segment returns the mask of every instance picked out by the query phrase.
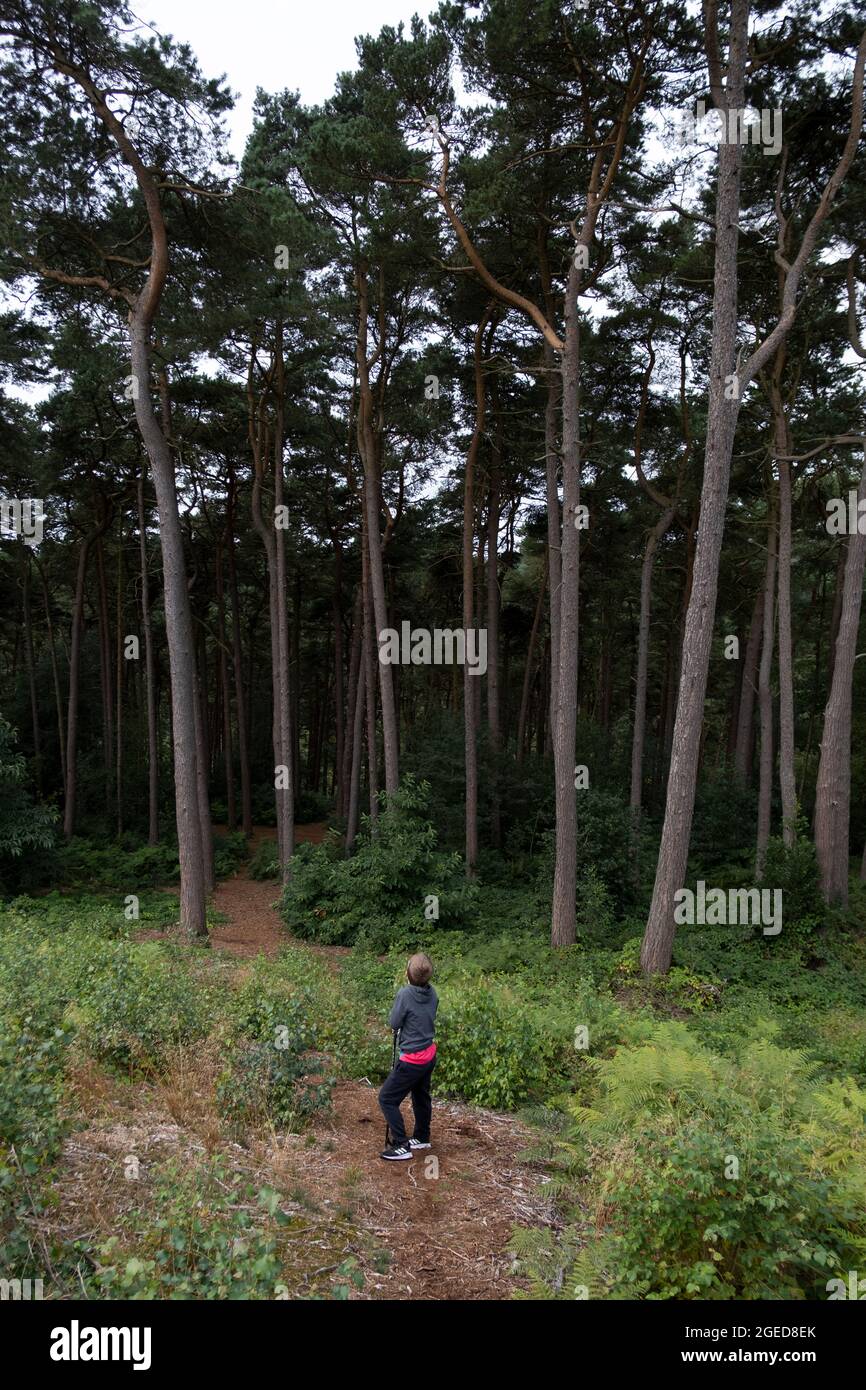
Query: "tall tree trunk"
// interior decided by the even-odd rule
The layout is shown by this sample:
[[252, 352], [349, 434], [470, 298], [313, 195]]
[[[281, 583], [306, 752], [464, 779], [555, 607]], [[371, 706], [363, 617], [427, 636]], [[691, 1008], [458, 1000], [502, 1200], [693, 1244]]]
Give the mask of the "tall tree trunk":
[[244, 835], [251, 836], [253, 827], [252, 808], [252, 785], [249, 748], [249, 734], [243, 671], [243, 656], [241, 634], [241, 621], [235, 550], [235, 522], [237, 489], [234, 468], [230, 463], [229, 467], [226, 529], [230, 603], [232, 627], [232, 657], [237, 725], [238, 753], [241, 788], [241, 822]]
[[643, 766], [646, 720], [646, 706], [650, 629], [652, 572], [658, 544], [665, 535], [673, 520], [675, 508], [671, 506], [662, 511], [647, 540], [642, 567], [641, 581], [636, 684], [631, 766], [630, 800], [633, 848], [637, 843], [640, 831], [643, 790]]
[[[484, 334], [491, 310], [489, 306], [477, 327], [474, 342], [474, 379], [476, 408], [474, 426], [465, 467], [462, 548], [462, 619], [466, 641], [473, 626], [473, 585], [474, 581], [473, 546], [475, 511], [475, 473], [485, 421], [485, 383], [482, 355]], [[467, 878], [474, 878], [477, 870], [478, 838], [478, 776], [475, 684], [479, 678], [471, 674], [472, 669], [466, 660], [463, 673], [464, 713], [465, 800], [465, 870]]]
[[334, 632], [334, 718], [335, 740], [334, 788], [338, 814], [345, 797], [342, 783], [344, 756], [344, 731], [349, 712], [345, 705], [344, 676], [342, 587], [342, 546], [336, 536], [334, 541], [335, 553], [334, 596], [332, 608]]
[[[782, 342], [777, 351], [767, 385], [773, 420], [773, 447], [778, 475], [779, 515], [778, 528], [778, 634], [780, 699], [779, 772], [782, 807], [783, 841], [788, 848], [793, 845], [796, 832], [797, 797], [794, 761], [795, 741], [794, 714], [792, 614], [791, 601], [792, 533], [792, 465], [788, 456], [792, 453], [787, 405], [781, 389], [786, 358], [786, 343]], [[778, 273], [781, 299], [784, 282], [784, 274], [780, 266]], [[786, 257], [790, 252], [785, 244], [782, 249]]]
[[[358, 585], [353, 606], [352, 640], [349, 665], [348, 694], [346, 705], [347, 724], [343, 740], [343, 762], [340, 780], [341, 793], [338, 813], [342, 819], [347, 819], [349, 813], [350, 789], [355, 753], [353, 741], [355, 736], [355, 719], [357, 711], [357, 690], [361, 668], [363, 631], [364, 627], [362, 585]], [[363, 685], [364, 678], [361, 674], [360, 680]]]
[[237, 822], [235, 798], [234, 749], [231, 710], [231, 688], [229, 678], [227, 640], [225, 614], [225, 590], [223, 574], [224, 546], [226, 538], [222, 537], [218, 541], [215, 558], [215, 572], [217, 619], [218, 666], [222, 702], [224, 757], [228, 831], [235, 831]]
[[[866, 557], [866, 534], [856, 531], [848, 539], [841, 612], [831, 686], [825, 712], [816, 787], [815, 840], [823, 894], [828, 903], [846, 905], [848, 900], [850, 813], [852, 696], [854, 666], [859, 628]], [[864, 462], [857, 495], [859, 510], [866, 499], [866, 454], [864, 450]]]
[[762, 882], [767, 846], [770, 838], [774, 758], [772, 672], [776, 586], [778, 517], [775, 483], [770, 471], [768, 478], [769, 491], [767, 529], [768, 542], [763, 604], [762, 644], [758, 691], [760, 719], [760, 755], [757, 839], [755, 869], [757, 881]]
[[540, 586], [531, 629], [525, 665], [517, 732], [516, 760], [519, 764], [524, 759], [527, 724], [534, 667], [534, 659], [548, 579], [548, 552], [545, 557]]
[[487, 531], [487, 712], [492, 761], [491, 810], [491, 838], [495, 848], [501, 848], [501, 823], [499, 781], [499, 757], [501, 749], [501, 732], [499, 674], [499, 635], [500, 595], [498, 565], [498, 550], [500, 515], [502, 420], [497, 397], [495, 401], [497, 417], [496, 431], [492, 447], [489, 477]]
[[[358, 327], [356, 347], [359, 387], [359, 403], [357, 428], [358, 448], [364, 472], [363, 492], [367, 534], [367, 553], [369, 557], [369, 585], [377, 640], [376, 653], [379, 657], [378, 638], [389, 627], [380, 523], [381, 503], [380, 435], [373, 420], [374, 403], [370, 383], [370, 363], [367, 358], [369, 295], [366, 263], [361, 263], [356, 274], [358, 298]], [[378, 660], [386, 794], [393, 795], [399, 786], [399, 761], [397, 722], [393, 675], [390, 664]], [[383, 352], [385, 346], [380, 341], [377, 352]], [[368, 697], [368, 717], [371, 702]]]
[[154, 477], [164, 574], [164, 605], [171, 683], [175, 800], [181, 880], [180, 907], [181, 924], [191, 936], [207, 936], [204, 855], [199, 806], [195, 722], [195, 650], [174, 466], [169, 446], [157, 420], [150, 394], [150, 317], [139, 309], [130, 315], [131, 357], [132, 375], [138, 386], [134, 401], [136, 417]]
[[547, 572], [550, 592], [550, 714], [549, 727], [552, 746], [558, 700], [562, 566], [561, 540], [562, 536], [559, 495], [559, 478], [560, 456], [557, 446], [562, 394], [562, 381], [553, 348], [545, 341], [544, 348], [544, 359], [547, 387], [544, 422], [545, 438], [546, 488], [548, 548]]
[[576, 932], [576, 875], [577, 863], [575, 765], [578, 667], [579, 522], [580, 460], [579, 414], [580, 354], [578, 307], [580, 272], [572, 261], [566, 295], [565, 338], [561, 359], [562, 389], [562, 466], [563, 480], [559, 657], [553, 732], [556, 822], [554, 876], [551, 927], [551, 944], [558, 947], [574, 943]]
[[124, 580], [123, 557], [123, 526], [121, 517], [118, 528], [117, 584], [116, 603], [116, 669], [115, 676], [116, 698], [116, 775], [115, 791], [116, 811], [116, 826], [118, 838], [122, 835], [124, 826], [123, 767], [123, 695], [124, 675], [123, 590]]
[[[719, 145], [716, 208], [713, 321], [706, 445], [700, 514], [692, 588], [688, 607], [664, 821], [651, 906], [641, 952], [641, 963], [645, 972], [666, 972], [670, 965], [675, 930], [674, 897], [685, 879], [694, 806], [703, 710], [716, 605], [719, 566], [737, 414], [737, 401], [726, 399], [725, 382], [734, 369], [737, 331], [737, 266], [742, 148], [736, 141]], [[748, 21], [748, 0], [732, 0], [729, 54], [724, 95], [717, 91], [714, 97], [723, 114], [743, 107]]]
[[148, 743], [148, 843], [155, 846], [159, 840], [159, 798], [158, 789], [159, 767], [159, 752], [155, 681], [155, 657], [149, 593], [149, 582], [144, 489], [146, 466], [143, 462], [137, 485], [142, 623], [145, 649], [145, 678]]
[[112, 660], [104, 550], [101, 536], [96, 543], [99, 651], [100, 655], [100, 673], [102, 694], [103, 740], [103, 760], [105, 783], [105, 800], [107, 809], [111, 806], [113, 798], [114, 728]]
[[355, 679], [353, 720], [351, 734], [351, 764], [348, 788], [347, 826], [346, 831], [345, 849], [348, 856], [353, 849], [358, 830], [360, 810], [360, 778], [363, 744], [363, 726], [366, 683], [362, 672], [361, 679]]
[[107, 527], [109, 519], [107, 513], [95, 529], [82, 539], [79, 553], [71, 623], [66, 747], [67, 774], [65, 786], [65, 797], [63, 830], [66, 840], [73, 838], [75, 825], [77, 793], [77, 758], [80, 668], [85, 590], [88, 561], [91, 548]]
[[61, 690], [49, 593], [45, 573], [37, 558], [36, 562], [42, 588], [54, 689], [61, 768], [61, 781], [65, 791], [67, 778], [66, 741], [63, 714]]
[[202, 870], [206, 889], [209, 893], [215, 885], [213, 842], [208, 787], [208, 773], [209, 763], [207, 741], [206, 692], [206, 668], [201, 677], [196, 673], [195, 688], [194, 725], [196, 745], [196, 787], [202, 846]]
[[760, 587], [756, 596], [744, 655], [734, 755], [734, 771], [743, 783], [749, 781], [751, 770], [751, 753], [753, 738], [753, 721], [763, 620], [764, 602], [763, 587]]
[[34, 769], [37, 791], [41, 796], [42, 788], [42, 760], [36, 680], [31, 605], [31, 554], [30, 547], [22, 545], [22, 612], [26, 661], [30, 702], [32, 734], [34, 754]]

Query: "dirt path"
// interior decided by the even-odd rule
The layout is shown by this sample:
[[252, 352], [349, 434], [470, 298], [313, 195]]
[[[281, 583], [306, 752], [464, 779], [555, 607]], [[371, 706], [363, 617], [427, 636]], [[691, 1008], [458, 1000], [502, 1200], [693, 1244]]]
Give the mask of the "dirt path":
[[[385, 1164], [377, 1157], [383, 1143], [383, 1124], [372, 1085], [349, 1080], [336, 1088], [332, 1113], [317, 1122], [311, 1134], [275, 1136], [267, 1146], [258, 1147], [257, 1158], [286, 1182], [299, 1184], [324, 1211], [349, 1209], [362, 1237], [350, 1245], [365, 1275], [364, 1289], [352, 1296], [364, 1298], [444, 1300], [450, 1299], [491, 1300], [508, 1298], [514, 1287], [506, 1248], [513, 1225], [546, 1225], [552, 1220], [549, 1204], [539, 1192], [540, 1172], [518, 1157], [530, 1138], [514, 1117], [445, 1101], [434, 1101], [433, 1147], [408, 1163]], [[217, 886], [213, 902], [227, 920], [210, 934], [213, 946], [237, 956], [274, 953], [285, 939], [274, 904], [279, 891], [274, 881], [251, 881], [245, 869]], [[326, 833], [323, 825], [298, 826], [298, 839], [319, 843]], [[335, 963], [348, 949], [297, 943]]]
[[[276, 878], [258, 881], [250, 879], [246, 862], [233, 877], [218, 883], [213, 895], [213, 905], [226, 920], [213, 928], [210, 935], [212, 946], [239, 957], [253, 957], [261, 953], [267, 956], [273, 956], [287, 937], [281, 926], [275, 906], [281, 888]], [[326, 822], [295, 826], [296, 842], [317, 844], [323, 841], [327, 832]], [[276, 840], [276, 830], [270, 827], [255, 827], [250, 842], [251, 855], [255, 852], [263, 841]]]
[[[554, 1225], [553, 1204], [544, 1196], [542, 1170], [520, 1156], [533, 1137], [513, 1116], [434, 1098], [432, 1148], [406, 1163], [385, 1163], [378, 1157], [384, 1142], [384, 1125], [373, 1084], [347, 1080], [336, 1085], [332, 1108], [299, 1134], [260, 1133], [243, 1147], [228, 1142], [213, 1103], [215, 1081], [225, 1059], [203, 1050], [192, 1066], [186, 1057], [166, 1078], [121, 1100], [109, 1086], [104, 1106], [97, 1086], [95, 1121], [68, 1146], [65, 1198], [74, 1210], [85, 1208], [110, 1231], [112, 1216], [129, 1203], [129, 1184], [117, 1182], [124, 1154], [142, 1153], [155, 1162], [172, 1154], [194, 1168], [204, 1151], [220, 1150], [235, 1169], [284, 1194], [284, 1210], [301, 1215], [309, 1230], [299, 1243], [292, 1297], [308, 1296], [349, 1255], [364, 1274], [362, 1287], [351, 1289], [351, 1299], [507, 1300], [516, 1288], [507, 1246], [513, 1227]], [[278, 881], [252, 881], [246, 863], [235, 876], [218, 884], [212, 899], [222, 919], [210, 933], [214, 949], [242, 960], [262, 953], [270, 957], [289, 942], [328, 961], [337, 973], [348, 948], [316, 945], [288, 937], [277, 913]], [[320, 843], [326, 835], [325, 824], [297, 826], [297, 840]], [[251, 839], [253, 851], [276, 831], [259, 826]], [[404, 1106], [408, 1127], [412, 1122], [409, 1101]], [[93, 1078], [88, 1078], [83, 1091], [93, 1090]]]

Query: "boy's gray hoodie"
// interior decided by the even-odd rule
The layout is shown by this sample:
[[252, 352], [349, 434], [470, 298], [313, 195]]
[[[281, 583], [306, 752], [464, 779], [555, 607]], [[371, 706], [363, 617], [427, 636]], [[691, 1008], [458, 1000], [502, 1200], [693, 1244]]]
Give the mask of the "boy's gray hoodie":
[[438, 1004], [438, 997], [434, 987], [429, 984], [420, 986], [408, 984], [397, 993], [389, 1018], [389, 1025], [393, 1031], [401, 1031], [400, 1048], [401, 1052], [413, 1053], [423, 1051], [434, 1042], [434, 1025]]

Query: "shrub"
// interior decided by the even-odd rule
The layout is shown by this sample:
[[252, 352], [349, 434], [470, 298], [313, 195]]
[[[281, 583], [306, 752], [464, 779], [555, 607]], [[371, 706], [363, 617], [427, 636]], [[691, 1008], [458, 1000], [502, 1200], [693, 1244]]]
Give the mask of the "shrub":
[[264, 880], [279, 877], [280, 870], [276, 840], [262, 840], [249, 862], [248, 871], [249, 877], [255, 880]]
[[444, 990], [437, 1027], [438, 1050], [436, 1074], [436, 1087], [454, 1092], [468, 1101], [492, 1108], [513, 1109], [525, 1099], [550, 1089], [556, 1075], [557, 1044], [537, 1027], [527, 1010], [504, 985], [496, 987], [482, 977]]
[[437, 895], [440, 926], [465, 926], [470, 922], [478, 890], [463, 881], [459, 856], [437, 853], [435, 829], [424, 817], [428, 788], [408, 779], [379, 816], [376, 834], [366, 817], [355, 855], [348, 859], [337, 859], [328, 845], [300, 846], [294, 859], [292, 877], [282, 894], [281, 911], [284, 922], [295, 935], [331, 944], [362, 944], [369, 950], [384, 951], [395, 942], [411, 950], [429, 923], [424, 918], [425, 900], [430, 895]]
[[7, 721], [0, 715], [0, 891], [15, 891], [21, 883], [30, 855], [51, 849], [53, 844], [57, 814], [55, 808], [36, 803], [25, 786], [27, 771], [25, 757], [15, 749], [15, 733]]
[[257, 963], [253, 973], [233, 998], [229, 1014], [232, 1043], [226, 1068], [217, 1085], [218, 1108], [238, 1131], [266, 1121], [285, 1129], [297, 1129], [310, 1114], [329, 1105], [334, 1079], [322, 1080], [323, 1060], [313, 1054], [317, 1044], [316, 1032], [308, 1016], [309, 992], [293, 996], [268, 964]]
[[95, 1281], [102, 1297], [130, 1299], [212, 1300], [271, 1299], [277, 1296], [282, 1266], [278, 1251], [278, 1226], [290, 1224], [290, 1218], [280, 1211], [269, 1189], [258, 1189], [228, 1170], [223, 1159], [215, 1158], [201, 1171], [191, 1175], [169, 1166], [156, 1193], [159, 1216], [146, 1211], [134, 1211], [125, 1218], [125, 1233], [111, 1237], [99, 1250], [100, 1261]]
[[592, 1297], [667, 1299], [781, 1299], [825, 1296], [826, 1278], [853, 1265], [864, 1234], [864, 1174], [866, 1094], [849, 1081], [816, 1086], [813, 1065], [801, 1054], [761, 1041], [746, 1046], [738, 1059], [722, 1058], [703, 1047], [681, 1023], [659, 1025], [643, 1046], [619, 1048], [612, 1058], [591, 1060], [597, 1083], [592, 1105], [572, 1104], [575, 1129], [562, 1147], [565, 1165], [579, 1163], [590, 1185], [587, 1197], [598, 1214], [596, 1227], [569, 1266], [567, 1289], [584, 1284]]
[[78, 837], [57, 848], [58, 881], [70, 887], [114, 889], [120, 893], [129, 893], [171, 882], [176, 882], [180, 873], [177, 846], [172, 844], [144, 845], [129, 849], [118, 843], [106, 843]]
[[218, 834], [214, 836], [213, 846], [214, 852], [214, 869], [216, 877], [226, 877], [235, 873], [247, 857], [248, 853], [247, 841], [245, 836], [240, 830], [226, 834]]
[[820, 889], [820, 877], [815, 848], [806, 823], [801, 819], [798, 826], [798, 834], [792, 846], [786, 847], [781, 837], [771, 839], [768, 845], [765, 862], [763, 884], [770, 888], [783, 890], [783, 934], [800, 936], [808, 935], [824, 922], [825, 908]]
[[320, 1079], [324, 1068], [321, 1059], [311, 1056], [308, 1050], [314, 1043], [314, 1035], [302, 1024], [293, 1032], [289, 1028], [274, 1041], [238, 1044], [235, 1048], [227, 1069], [217, 1084], [217, 1101], [220, 1112], [238, 1133], [266, 1121], [283, 1130], [296, 1130], [314, 1113], [329, 1106], [335, 1078]]
[[5, 1269], [13, 1270], [18, 1278], [42, 1272], [42, 1260], [34, 1264], [31, 1227], [34, 1219], [38, 1220], [51, 1165], [59, 1149], [65, 1127], [60, 1111], [62, 1069], [68, 1035], [59, 1028], [46, 1037], [37, 1037], [25, 1027], [19, 1028], [0, 1017], [0, 1241]]

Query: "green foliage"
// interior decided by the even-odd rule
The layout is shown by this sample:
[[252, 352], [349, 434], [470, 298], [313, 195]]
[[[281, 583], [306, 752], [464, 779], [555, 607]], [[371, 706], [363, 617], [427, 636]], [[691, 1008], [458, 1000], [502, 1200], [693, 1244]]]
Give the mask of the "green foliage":
[[279, 1252], [280, 1230], [291, 1225], [291, 1218], [279, 1209], [279, 1195], [266, 1188], [259, 1189], [229, 1169], [219, 1156], [191, 1175], [174, 1166], [166, 1169], [156, 1193], [157, 1216], [148, 1211], [134, 1211], [126, 1217], [123, 1234], [112, 1236], [100, 1249], [95, 1283], [101, 1297], [130, 1299], [172, 1299], [259, 1300], [280, 1297], [282, 1263]]
[[281, 915], [293, 935], [330, 944], [360, 944], [371, 950], [384, 950], [397, 942], [411, 950], [429, 925], [424, 918], [425, 900], [429, 894], [439, 898], [439, 924], [443, 927], [460, 927], [470, 924], [478, 890], [463, 881], [459, 856], [438, 853], [435, 828], [424, 817], [428, 799], [428, 786], [408, 779], [379, 815], [377, 830], [366, 819], [356, 852], [350, 859], [337, 859], [328, 845], [300, 846], [295, 857], [291, 880], [282, 894]]
[[820, 889], [820, 877], [815, 848], [805, 821], [801, 818], [797, 825], [798, 834], [792, 846], [786, 847], [781, 836], [770, 839], [767, 849], [764, 871], [763, 884], [770, 888], [782, 890], [783, 916], [783, 934], [799, 936], [809, 935], [824, 923], [825, 908]]
[[8, 722], [0, 714], [0, 891], [15, 891], [21, 882], [22, 858], [48, 849], [54, 844], [54, 829], [57, 818], [56, 810], [52, 807], [36, 803], [26, 785], [27, 769], [24, 756], [15, 750], [15, 734]]
[[329, 1108], [334, 1077], [322, 1079], [323, 1065], [321, 1059], [308, 1055], [315, 1042], [315, 1036], [303, 1021], [295, 1019], [277, 1035], [277, 1040], [236, 1044], [225, 1072], [217, 1083], [218, 1108], [238, 1134], [266, 1122], [283, 1131], [297, 1131], [315, 1112]]
[[38, 1221], [52, 1164], [57, 1155], [66, 1126], [61, 1115], [62, 1069], [68, 1036], [61, 1028], [41, 1037], [29, 1031], [26, 1019], [20, 1028], [0, 1015], [0, 1245], [5, 1269], [15, 1270], [18, 1278], [43, 1273], [41, 1262], [33, 1254], [32, 1229], [34, 1219]]
[[279, 877], [280, 870], [277, 845], [275, 840], [262, 840], [250, 860], [248, 867], [249, 877], [255, 880], [264, 880]]
[[96, 889], [113, 889], [122, 894], [177, 881], [180, 873], [177, 846], [169, 844], [131, 846], [129, 840], [125, 843], [109, 843], [77, 837], [60, 846], [57, 853], [58, 882], [73, 888]]
[[227, 877], [235, 873], [246, 859], [248, 854], [247, 839], [240, 830], [225, 834], [216, 834], [213, 841], [214, 859], [214, 871], [217, 878]]
[[438, 1049], [436, 1075], [437, 1088], [455, 1093], [468, 1101], [493, 1108], [513, 1109], [525, 1099], [548, 1090], [556, 1077], [557, 1045], [534, 1022], [528, 1010], [505, 985], [497, 985], [482, 977], [444, 990], [437, 1025]]
[[[814, 1065], [801, 1054], [760, 1041], [745, 1046], [737, 1060], [722, 1058], [703, 1047], [683, 1024], [661, 1024], [641, 1047], [620, 1047], [612, 1057], [591, 1059], [596, 1082], [592, 1104], [571, 1103], [573, 1129], [559, 1149], [569, 1172], [581, 1167], [590, 1187], [587, 1197], [601, 1215], [594, 1230], [572, 1228], [569, 1238], [574, 1252], [562, 1287], [584, 1286], [592, 1297], [665, 1299], [800, 1298], [822, 1297], [828, 1276], [857, 1264], [866, 1236], [863, 1214], [866, 1095], [851, 1080], [816, 1086]], [[536, 1257], [531, 1276], [543, 1280], [543, 1261]]]
[[42, 915], [37, 903], [0, 914], [0, 1014], [21, 1021], [28, 1018], [30, 1028], [42, 1038], [65, 1026], [76, 1034], [76, 1045], [103, 1061], [119, 1067], [159, 1065], [166, 1051], [180, 1042], [203, 1036], [209, 1027], [213, 1002], [209, 990], [194, 980], [188, 970], [178, 968], [177, 950], [154, 942], [137, 943], [119, 937], [126, 927], [121, 906], [103, 907], [101, 914], [75, 909], [75, 904], [55, 904], [54, 912]]

